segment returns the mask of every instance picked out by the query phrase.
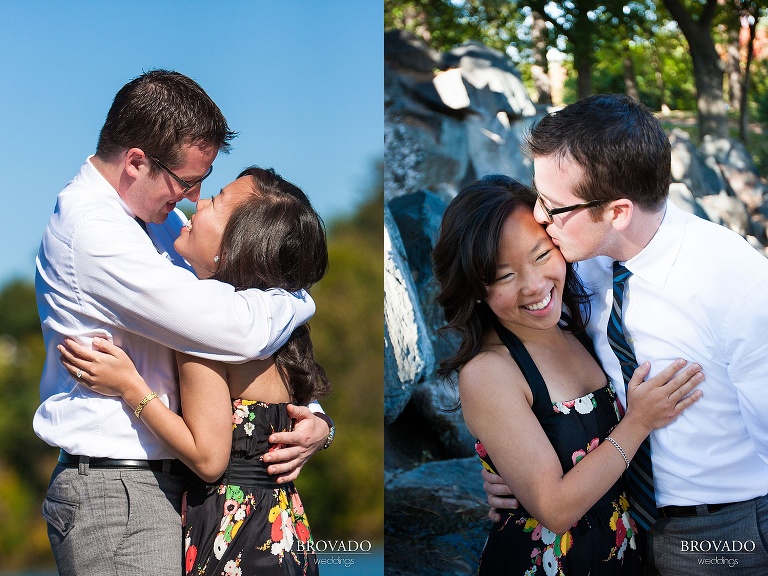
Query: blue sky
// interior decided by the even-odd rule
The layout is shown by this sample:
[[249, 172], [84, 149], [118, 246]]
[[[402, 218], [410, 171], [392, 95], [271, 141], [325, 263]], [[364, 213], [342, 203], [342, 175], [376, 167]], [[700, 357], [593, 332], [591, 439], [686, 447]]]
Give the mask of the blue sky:
[[0, 213], [0, 287], [13, 278], [33, 279], [35, 258], [42, 233], [54, 206], [56, 195], [77, 172], [84, 159], [95, 151], [98, 134], [115, 93], [130, 79], [153, 67], [177, 70], [195, 79], [218, 104], [233, 130], [239, 132], [231, 153], [217, 158], [212, 175], [203, 185], [203, 196], [209, 196], [231, 181], [243, 167], [253, 164], [272, 167], [305, 190], [325, 220], [352, 210], [372, 185], [375, 163], [383, 158], [383, 8], [380, 0], [215, 0], [136, 0], [127, 4], [106, 0], [0, 0], [0, 170], [0, 196], [4, 208]]

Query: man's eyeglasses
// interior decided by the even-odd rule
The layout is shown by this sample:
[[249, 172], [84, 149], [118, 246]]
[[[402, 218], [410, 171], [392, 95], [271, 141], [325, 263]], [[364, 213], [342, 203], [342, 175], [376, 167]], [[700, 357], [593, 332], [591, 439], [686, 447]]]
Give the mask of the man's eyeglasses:
[[599, 199], [588, 201], [573, 205], [551, 209], [546, 206], [542, 197], [537, 190], [535, 190], [539, 204], [545, 214], [549, 224], [553, 223], [553, 216], [559, 214], [570, 212], [575, 210], [599, 205], [611, 201], [607, 199]]
[[160, 161], [156, 158], [150, 155], [147, 155], [151, 160], [157, 164], [160, 168], [166, 172], [183, 187], [181, 194], [185, 197], [191, 189], [200, 184], [212, 173], [213, 165], [211, 165], [205, 175], [194, 183], [190, 183], [186, 181], [178, 176]]

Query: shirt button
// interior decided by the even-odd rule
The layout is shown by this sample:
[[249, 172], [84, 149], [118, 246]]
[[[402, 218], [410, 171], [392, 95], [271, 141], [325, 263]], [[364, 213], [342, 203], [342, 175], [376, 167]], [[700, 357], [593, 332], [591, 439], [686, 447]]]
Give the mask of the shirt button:
[[628, 344], [629, 342], [630, 344], [635, 342], [635, 339], [632, 337], [628, 337], [627, 340]]

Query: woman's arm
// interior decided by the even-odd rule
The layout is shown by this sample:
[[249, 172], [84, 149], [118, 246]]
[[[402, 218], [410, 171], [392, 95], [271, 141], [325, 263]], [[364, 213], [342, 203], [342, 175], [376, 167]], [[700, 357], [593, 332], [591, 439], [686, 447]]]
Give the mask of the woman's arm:
[[[168, 409], [160, 400], [151, 400], [141, 410], [140, 419], [176, 456], [207, 482], [215, 482], [226, 468], [230, 453], [232, 432], [232, 409], [226, 377], [226, 364], [177, 353], [177, 362], [179, 367], [180, 395], [185, 419]], [[123, 350], [104, 339], [96, 338], [93, 343], [95, 350], [91, 350], [72, 340], [66, 340], [66, 346], [60, 346], [62, 361], [72, 374], [82, 369], [80, 381], [95, 392], [111, 396], [121, 396], [131, 409], [135, 409], [152, 391], [136, 370], [134, 364]]]
[[[463, 415], [470, 432], [482, 442], [504, 480], [520, 503], [541, 523], [554, 533], [564, 533], [608, 491], [627, 468], [623, 457], [611, 443], [603, 441], [567, 473], [563, 473], [557, 454], [531, 409], [526, 393], [530, 394], [527, 383], [514, 362], [500, 355], [490, 353], [476, 358], [462, 369], [458, 378]], [[631, 459], [649, 432], [674, 420], [680, 412], [699, 398], [700, 391], [685, 397], [701, 380], [697, 373], [700, 367], [692, 365], [680, 370], [686, 363], [675, 363], [647, 382], [641, 382], [651, 368], [647, 364], [637, 370], [630, 385], [630, 393], [635, 401], [627, 402], [633, 408], [610, 434]]]

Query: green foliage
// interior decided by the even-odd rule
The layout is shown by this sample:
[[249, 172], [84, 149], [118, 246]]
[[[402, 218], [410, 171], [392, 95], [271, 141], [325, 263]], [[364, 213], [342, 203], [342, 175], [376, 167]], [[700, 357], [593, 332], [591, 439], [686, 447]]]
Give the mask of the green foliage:
[[56, 450], [36, 438], [31, 426], [32, 416], [39, 403], [38, 387], [45, 354], [35, 300], [34, 287], [28, 283], [14, 280], [0, 292], [0, 556], [9, 568], [31, 560], [36, 564], [52, 562], [45, 524], [40, 514], [40, 505], [55, 461]]
[[749, 117], [763, 128], [759, 134], [753, 134], [748, 138], [747, 145], [755, 161], [759, 174], [768, 175], [768, 66], [753, 66], [753, 73], [751, 81], [751, 96], [749, 104]]
[[764, 67], [756, 67], [752, 77], [752, 88], [754, 96], [753, 101], [753, 108], [751, 111], [754, 117], [761, 123], [768, 125], [768, 70]]
[[19, 339], [26, 335], [39, 333], [40, 327], [40, 322], [37, 311], [34, 289], [28, 282], [17, 280], [6, 285], [0, 294], [0, 334], [5, 334], [15, 339]]
[[302, 471], [297, 484], [303, 496], [315, 539], [366, 539], [379, 543], [383, 537], [383, 280], [383, 191], [382, 170], [379, 166], [377, 186], [351, 217], [332, 222], [329, 227], [330, 272], [311, 292], [319, 310], [311, 323], [312, 337], [317, 357], [329, 375], [333, 388], [331, 395], [321, 401], [324, 408], [334, 419], [338, 433], [331, 448], [316, 455]]
[[384, 0], [384, 19], [385, 29], [395, 28], [408, 31], [424, 40], [436, 50], [445, 51], [468, 40], [480, 41], [489, 46], [504, 52], [516, 35], [521, 18], [518, 13], [515, 3], [504, 0], [466, 0], [460, 3], [454, 3], [449, 0]]
[[[625, 92], [623, 61], [628, 58], [633, 62], [640, 101], [654, 110], [660, 110], [662, 103], [675, 110], [696, 110], [695, 87], [693, 81], [692, 64], [684, 38], [676, 31], [663, 30], [649, 39], [625, 40], [621, 43], [611, 42], [604, 39], [600, 40], [600, 57], [593, 66], [593, 92], [598, 93], [621, 93]], [[659, 84], [660, 79], [664, 92]]]
[[[335, 390], [321, 403], [337, 424], [338, 433], [332, 448], [313, 457], [298, 480], [315, 539], [365, 539], [380, 543], [383, 537], [383, 189], [380, 166], [376, 185], [351, 215], [329, 224], [330, 269], [327, 275], [312, 291], [319, 311], [311, 324], [317, 357], [328, 373]], [[39, 402], [39, 382], [45, 355], [32, 284], [14, 281], [0, 290], [0, 556], [2, 569], [35, 565], [52, 565], [53, 561], [40, 508], [58, 451], [39, 440], [32, 431], [31, 421]]]

